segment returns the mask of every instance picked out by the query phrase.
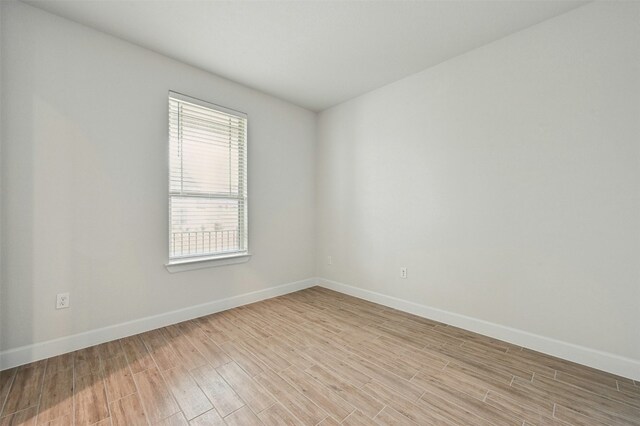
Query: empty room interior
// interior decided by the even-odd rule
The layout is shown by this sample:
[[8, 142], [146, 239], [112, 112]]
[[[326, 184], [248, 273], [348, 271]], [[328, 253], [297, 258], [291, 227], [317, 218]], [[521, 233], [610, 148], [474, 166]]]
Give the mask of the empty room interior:
[[483, 0], [393, 1], [0, 0], [0, 426], [38, 425], [354, 425], [640, 425], [640, 1]]

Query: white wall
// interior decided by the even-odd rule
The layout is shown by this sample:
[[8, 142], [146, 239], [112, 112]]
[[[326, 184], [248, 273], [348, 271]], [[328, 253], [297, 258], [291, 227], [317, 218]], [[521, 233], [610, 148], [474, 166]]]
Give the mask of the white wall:
[[[3, 12], [4, 8], [0, 2], [0, 322], [2, 317], [2, 296], [3, 290], [1, 272], [3, 269], [1, 250], [1, 243], [3, 239], [2, 232], [2, 215], [3, 217], [2, 206], [3, 193], [2, 188], [2, 175], [1, 171], [2, 161], [2, 143], [3, 127], [2, 96], [3, 92], [2, 88], [3, 80], [2, 76], [3, 70], [3, 55], [4, 45], [2, 41], [3, 37]], [[3, 332], [2, 324], [0, 323], [0, 352], [2, 347], [1, 345]]]
[[[570, 343], [640, 361], [638, 306], [640, 297], [640, 3], [593, 3], [320, 113], [318, 125], [317, 169], [318, 241], [317, 257], [319, 276], [348, 285]], [[408, 266], [408, 279], [399, 279], [399, 267]], [[327, 265], [327, 255], [333, 256], [333, 265]]]
[[[1, 346], [4, 351], [27, 345], [303, 279], [314, 276], [314, 171], [315, 114], [141, 48], [20, 3], [3, 1], [2, 45], [3, 120], [2, 137], [2, 255]], [[167, 96], [170, 89], [248, 113], [249, 119], [249, 160], [250, 244], [253, 258], [246, 264], [169, 274], [163, 265], [167, 260]], [[54, 310], [56, 292], [70, 291], [71, 309]]]

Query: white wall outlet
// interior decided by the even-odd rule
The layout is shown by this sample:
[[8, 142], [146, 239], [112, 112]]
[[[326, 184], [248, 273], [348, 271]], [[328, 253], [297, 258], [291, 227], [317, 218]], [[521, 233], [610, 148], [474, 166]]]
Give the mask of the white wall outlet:
[[327, 259], [327, 263], [328, 265], [332, 265], [332, 256], [328, 256]]
[[405, 267], [401, 267], [400, 270], [400, 278], [406, 279], [407, 277], [407, 268]]
[[61, 294], [57, 294], [56, 303], [56, 309], [62, 309], [69, 308], [70, 304], [70, 302], [69, 293], [59, 293]]

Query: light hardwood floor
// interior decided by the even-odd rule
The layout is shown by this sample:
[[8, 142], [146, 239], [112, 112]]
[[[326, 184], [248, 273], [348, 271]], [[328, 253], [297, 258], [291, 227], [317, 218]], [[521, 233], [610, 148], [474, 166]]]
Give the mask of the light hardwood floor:
[[183, 425], [387, 425], [640, 425], [640, 383], [578, 365], [482, 336], [317, 287], [25, 365], [0, 373], [0, 425], [136, 425], [140, 424]]

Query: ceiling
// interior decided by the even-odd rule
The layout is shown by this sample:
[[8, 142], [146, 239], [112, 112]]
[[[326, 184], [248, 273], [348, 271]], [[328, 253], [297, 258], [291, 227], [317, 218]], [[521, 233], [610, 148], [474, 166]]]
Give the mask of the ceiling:
[[491, 1], [477, 0], [455, 1], [202, 1], [178, 0], [169, 1], [97, 0], [23, 0], [29, 4], [70, 19], [245, 85], [262, 91], [315, 111], [319, 111], [427, 68], [470, 50], [580, 6], [584, 1]]

